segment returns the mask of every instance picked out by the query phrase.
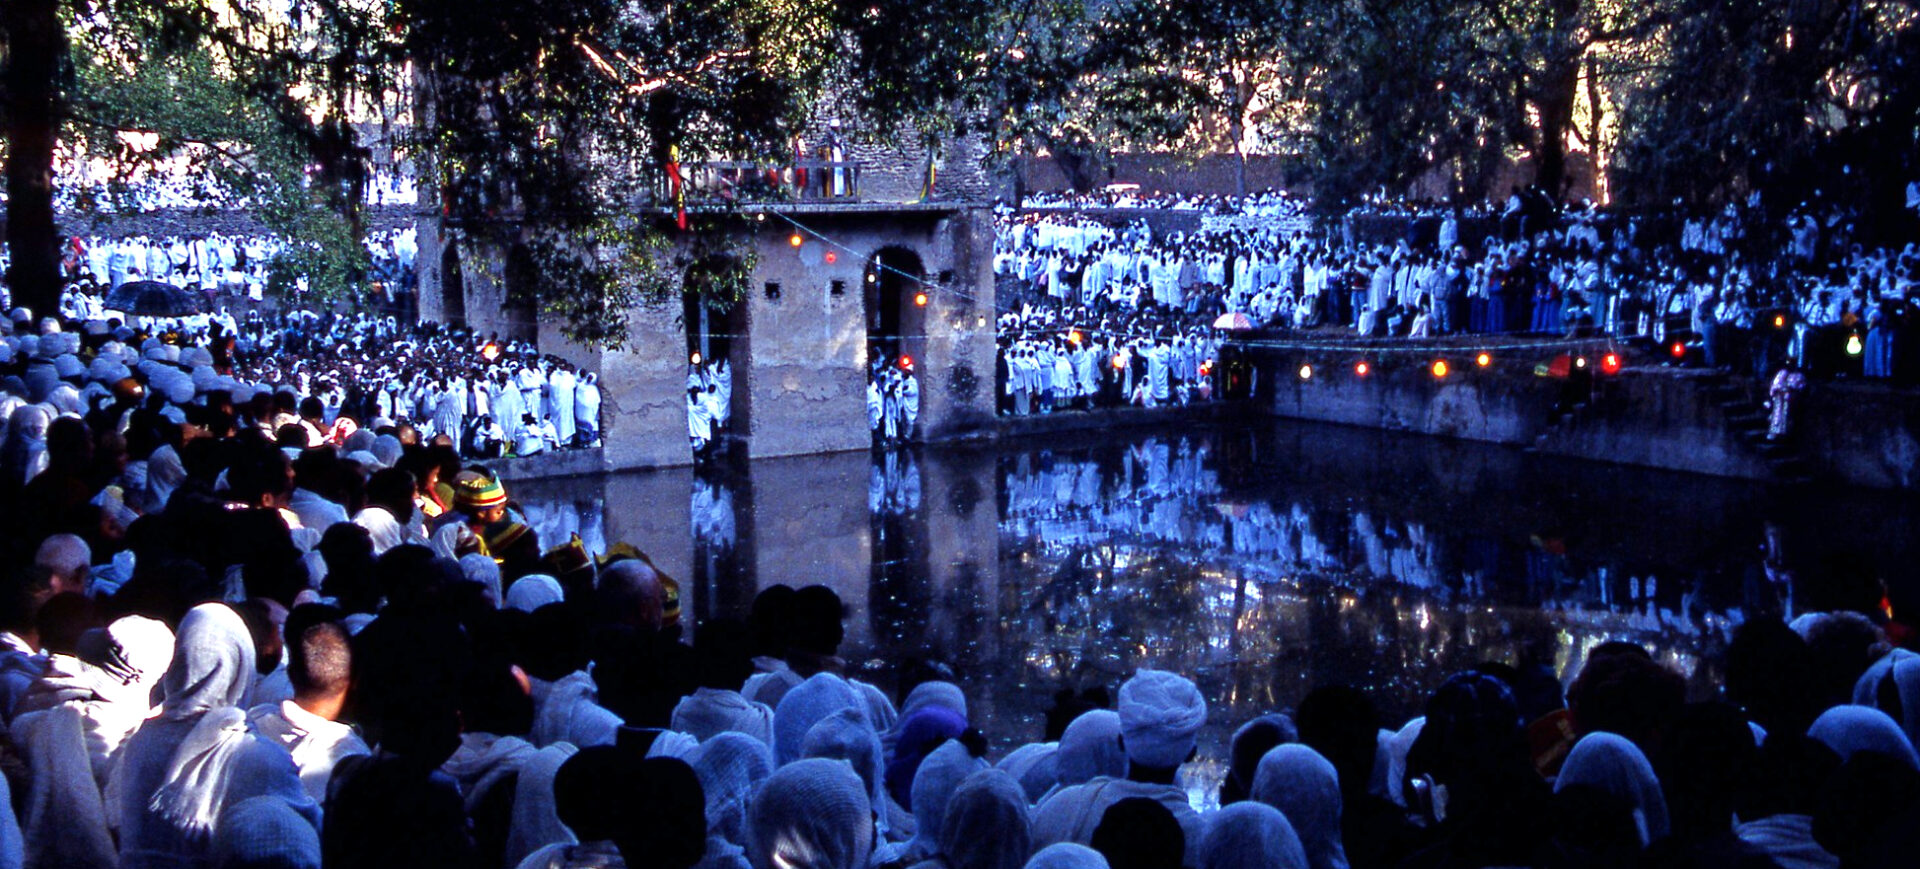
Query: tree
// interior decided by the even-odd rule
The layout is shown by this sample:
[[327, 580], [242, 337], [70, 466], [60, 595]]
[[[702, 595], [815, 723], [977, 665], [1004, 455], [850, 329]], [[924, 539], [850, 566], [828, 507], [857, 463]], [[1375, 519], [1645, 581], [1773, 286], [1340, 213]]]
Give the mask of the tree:
[[59, 242], [53, 214], [53, 157], [59, 98], [58, 77], [65, 45], [58, 0], [8, 0], [0, 16], [6, 39], [3, 110], [7, 144], [7, 241], [12, 258], [8, 279], [15, 303], [43, 315], [57, 310], [60, 293]]

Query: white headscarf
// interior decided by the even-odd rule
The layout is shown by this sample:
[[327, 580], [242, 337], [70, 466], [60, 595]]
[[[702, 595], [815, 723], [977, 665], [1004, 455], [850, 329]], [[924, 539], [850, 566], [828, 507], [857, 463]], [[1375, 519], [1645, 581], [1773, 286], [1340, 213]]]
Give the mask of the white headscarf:
[[1194, 683], [1185, 677], [1165, 671], [1141, 669], [1119, 689], [1118, 709], [1126, 754], [1131, 762], [1158, 768], [1172, 768], [1183, 764], [1195, 748], [1198, 731], [1206, 721], [1207, 705]]
[[1555, 793], [1577, 785], [1589, 786], [1631, 805], [1643, 847], [1666, 836], [1670, 830], [1668, 813], [1660, 783], [1649, 762], [1637, 746], [1626, 738], [1607, 732], [1592, 732], [1581, 738], [1570, 752], [1554, 784]]
[[1337, 772], [1331, 763], [1310, 747], [1298, 743], [1277, 746], [1262, 757], [1255, 775], [1251, 793], [1253, 799], [1280, 810], [1295, 830], [1313, 869], [1345, 869], [1348, 865], [1341, 838], [1341, 797]]
[[1029, 803], [1035, 803], [1051, 789], [1057, 780], [1058, 743], [1047, 742], [1023, 745], [1001, 759], [994, 767], [1007, 773], [1020, 783]]
[[972, 773], [954, 792], [946, 806], [939, 838], [941, 851], [950, 869], [1021, 869], [1032, 852], [1031, 823], [1025, 793], [1012, 777], [998, 770], [986, 769]]
[[1286, 816], [1276, 808], [1260, 802], [1243, 801], [1226, 807], [1213, 815], [1201, 847], [1201, 865], [1196, 869], [1308, 869], [1310, 864], [1300, 839]]
[[1053, 844], [1041, 849], [1026, 864], [1024, 869], [1108, 869], [1109, 865], [1103, 855], [1089, 847], [1077, 843], [1063, 842]]
[[1127, 758], [1120, 741], [1121, 721], [1117, 713], [1107, 710], [1094, 710], [1081, 715], [1068, 724], [1062, 735], [1057, 754], [1056, 771], [1058, 786], [1065, 787], [1080, 784], [1101, 776], [1124, 777], [1127, 770]]
[[[458, 559], [462, 574], [468, 582], [480, 585], [485, 589], [487, 599], [496, 609], [502, 604], [501, 573], [499, 566], [491, 557], [477, 553], [470, 553]], [[465, 527], [463, 523], [451, 523], [448, 527]]]
[[521, 577], [507, 588], [506, 603], [507, 608], [530, 613], [542, 606], [552, 603], [564, 602], [564, 592], [558, 581], [550, 576], [536, 574]]
[[705, 799], [708, 830], [707, 853], [700, 866], [736, 865], [744, 860], [748, 812], [754, 791], [774, 770], [771, 750], [761, 741], [742, 734], [727, 732], [711, 737], [686, 758], [700, 782]]
[[321, 847], [315, 827], [284, 801], [276, 797], [264, 796], [248, 799], [228, 808], [221, 814], [213, 839], [213, 864], [221, 869], [321, 869]]
[[818, 758], [795, 761], [779, 769], [761, 787], [749, 811], [749, 858], [755, 869], [862, 869], [869, 858], [874, 839], [870, 803], [860, 779], [845, 762]]
[[940, 851], [940, 838], [949, 802], [961, 783], [974, 773], [988, 768], [983, 759], [973, 757], [964, 744], [958, 740], [949, 740], [933, 751], [924, 759], [916, 772], [910, 792], [910, 808], [915, 821], [914, 837], [899, 848], [899, 857], [908, 861], [915, 861], [933, 856]]
[[1831, 748], [1845, 761], [1859, 751], [1872, 750], [1887, 754], [1911, 769], [1920, 770], [1920, 755], [1896, 722], [1884, 712], [1868, 706], [1840, 705], [1829, 709], [1816, 719], [1807, 734]]
[[861, 698], [845, 680], [828, 673], [818, 673], [787, 692], [775, 709], [773, 749], [777, 763], [785, 764], [803, 756], [802, 749], [808, 732], [815, 724], [842, 709], [861, 709]]

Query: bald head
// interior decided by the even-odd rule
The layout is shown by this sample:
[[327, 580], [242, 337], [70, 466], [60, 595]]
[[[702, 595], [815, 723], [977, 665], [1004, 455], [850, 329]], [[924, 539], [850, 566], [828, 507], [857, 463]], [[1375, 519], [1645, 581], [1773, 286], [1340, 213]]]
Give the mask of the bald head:
[[42, 542], [35, 555], [34, 565], [46, 568], [52, 575], [54, 593], [71, 592], [81, 594], [86, 593], [91, 563], [90, 546], [81, 538], [72, 534], [63, 533], [52, 535]]
[[596, 596], [601, 608], [601, 617], [616, 623], [649, 630], [659, 630], [663, 622], [663, 589], [659, 573], [648, 564], [639, 560], [623, 560], [601, 571], [596, 588]]

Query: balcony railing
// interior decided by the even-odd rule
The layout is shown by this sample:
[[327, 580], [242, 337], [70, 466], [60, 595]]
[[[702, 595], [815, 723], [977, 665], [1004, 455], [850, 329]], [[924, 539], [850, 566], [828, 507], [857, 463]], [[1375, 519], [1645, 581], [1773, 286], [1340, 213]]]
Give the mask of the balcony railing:
[[662, 166], [653, 172], [652, 194], [656, 203], [671, 206], [678, 200], [689, 204], [799, 202], [810, 203], [859, 202], [861, 164], [851, 161], [810, 160], [778, 164], [732, 161], [680, 164], [677, 168], [680, 186], [676, 192], [672, 173]]

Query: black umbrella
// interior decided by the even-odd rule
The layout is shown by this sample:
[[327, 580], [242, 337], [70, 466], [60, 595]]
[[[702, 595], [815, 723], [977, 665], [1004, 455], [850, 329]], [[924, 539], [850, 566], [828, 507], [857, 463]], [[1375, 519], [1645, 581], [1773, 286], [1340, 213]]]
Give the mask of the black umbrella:
[[198, 293], [158, 281], [144, 280], [125, 283], [110, 292], [105, 301], [106, 308], [131, 314], [149, 316], [182, 316], [202, 312], [205, 300]]

